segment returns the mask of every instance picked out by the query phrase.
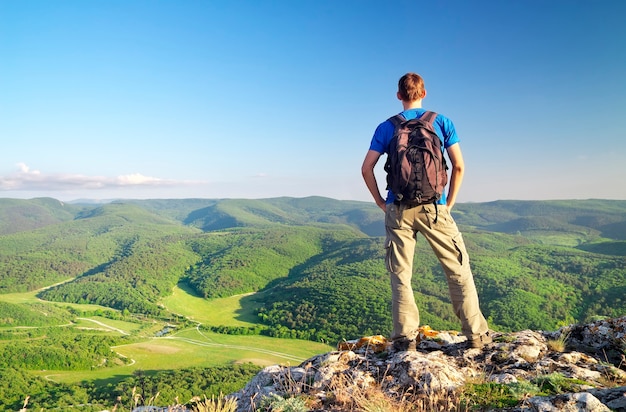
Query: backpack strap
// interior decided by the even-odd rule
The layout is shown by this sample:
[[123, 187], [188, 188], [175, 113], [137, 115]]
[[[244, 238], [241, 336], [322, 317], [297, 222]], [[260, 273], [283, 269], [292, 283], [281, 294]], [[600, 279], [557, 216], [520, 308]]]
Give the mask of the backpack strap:
[[[432, 125], [438, 115], [436, 112], [430, 111], [425, 111], [418, 119], [426, 122]], [[387, 120], [393, 124], [394, 128], [396, 128], [402, 123], [408, 121], [405, 117], [400, 114], [391, 117]]]
[[[438, 114], [435, 112], [430, 111], [426, 111], [420, 118], [420, 120], [422, 120], [428, 123], [432, 127], [435, 120]], [[434, 224], [436, 224], [438, 220], [438, 206], [437, 201], [436, 199], [433, 203], [435, 208], [435, 218], [433, 221]]]
[[397, 115], [390, 117], [388, 120], [393, 124], [394, 128], [396, 128], [402, 123], [406, 121], [406, 119], [401, 114], [397, 114]]
[[428, 123], [432, 126], [438, 114], [435, 112], [430, 111], [426, 111], [419, 119], [424, 121]]

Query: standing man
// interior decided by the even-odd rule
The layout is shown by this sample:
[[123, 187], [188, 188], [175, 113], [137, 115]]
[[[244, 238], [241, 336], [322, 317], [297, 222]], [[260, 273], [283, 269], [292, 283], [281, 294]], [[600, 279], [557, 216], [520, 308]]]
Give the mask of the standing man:
[[[441, 264], [446, 276], [454, 312], [461, 322], [462, 332], [467, 338], [469, 348], [480, 348], [491, 341], [487, 322], [480, 310], [478, 297], [469, 263], [469, 259], [462, 236], [450, 212], [455, 203], [464, 176], [464, 163], [457, 135], [452, 121], [441, 115], [437, 115], [432, 126], [442, 142], [451, 164], [451, 172], [448, 196], [444, 192], [436, 205], [432, 203], [413, 206], [401, 204], [390, 190], [385, 199], [381, 196], [373, 169], [383, 153], [388, 155], [393, 148], [389, 147], [396, 128], [390, 120], [381, 123], [376, 129], [362, 166], [362, 174], [367, 187], [377, 204], [385, 213], [386, 241], [386, 266], [391, 278], [393, 330], [391, 337], [395, 351], [415, 350], [420, 319], [411, 284], [413, 261], [417, 232], [421, 233], [429, 243]], [[401, 101], [403, 108], [401, 115], [407, 120], [419, 118], [426, 112], [422, 107], [422, 101], [426, 95], [423, 79], [416, 73], [406, 73], [398, 82], [397, 98]]]

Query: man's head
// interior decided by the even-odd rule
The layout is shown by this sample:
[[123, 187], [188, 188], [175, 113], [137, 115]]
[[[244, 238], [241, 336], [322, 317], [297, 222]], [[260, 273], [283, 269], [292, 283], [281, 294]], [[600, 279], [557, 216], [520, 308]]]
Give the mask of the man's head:
[[405, 102], [414, 102], [423, 99], [426, 95], [426, 91], [424, 86], [424, 82], [421, 76], [415, 73], [408, 73], [401, 77], [398, 83], [398, 87], [397, 98]]

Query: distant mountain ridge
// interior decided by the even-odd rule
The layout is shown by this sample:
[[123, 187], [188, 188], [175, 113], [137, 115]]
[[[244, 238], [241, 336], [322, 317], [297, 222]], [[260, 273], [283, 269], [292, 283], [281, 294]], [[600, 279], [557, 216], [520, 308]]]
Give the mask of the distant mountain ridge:
[[[277, 223], [304, 225], [314, 223], [349, 224], [372, 236], [383, 236], [382, 213], [372, 202], [348, 201], [314, 196], [302, 198], [285, 197], [262, 199], [178, 199], [118, 200], [100, 203], [66, 203], [50, 198], [37, 198], [28, 200], [14, 199], [0, 199], [0, 235], [33, 229], [74, 219], [79, 213], [97, 209], [108, 204], [135, 204], [149, 212], [178, 221], [185, 225], [197, 227], [207, 231], [237, 227], [258, 226]], [[591, 199], [587, 200], [562, 200], [528, 201], [505, 200], [481, 203], [462, 203], [456, 205], [453, 212], [458, 224], [484, 230], [511, 233], [528, 230], [596, 230], [599, 235], [616, 240], [626, 240], [626, 201]]]
[[39, 198], [30, 200], [10, 199], [0, 199], [0, 234], [8, 234], [23, 231], [31, 230], [66, 221], [73, 219], [76, 214], [81, 208], [63, 203], [57, 200], [49, 198]]
[[483, 229], [507, 233], [529, 230], [561, 230], [567, 231], [576, 230], [595, 230], [599, 235], [616, 240], [626, 240], [626, 201], [620, 200], [593, 200], [561, 200], [539, 201], [498, 201], [481, 203], [460, 204], [454, 207], [455, 218], [460, 225], [469, 225]]

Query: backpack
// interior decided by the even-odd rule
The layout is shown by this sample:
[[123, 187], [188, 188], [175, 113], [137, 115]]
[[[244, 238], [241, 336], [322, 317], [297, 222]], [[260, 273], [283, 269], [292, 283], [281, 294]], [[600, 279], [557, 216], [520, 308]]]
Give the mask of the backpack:
[[426, 111], [420, 118], [407, 120], [399, 114], [390, 118], [395, 128], [394, 135], [389, 145], [387, 160], [384, 169], [387, 173], [387, 188], [395, 195], [396, 203], [412, 207], [423, 204], [432, 203], [436, 204], [441, 197], [448, 180], [447, 172], [448, 168], [443, 153], [443, 143], [434, 130], [433, 125], [437, 113]]

